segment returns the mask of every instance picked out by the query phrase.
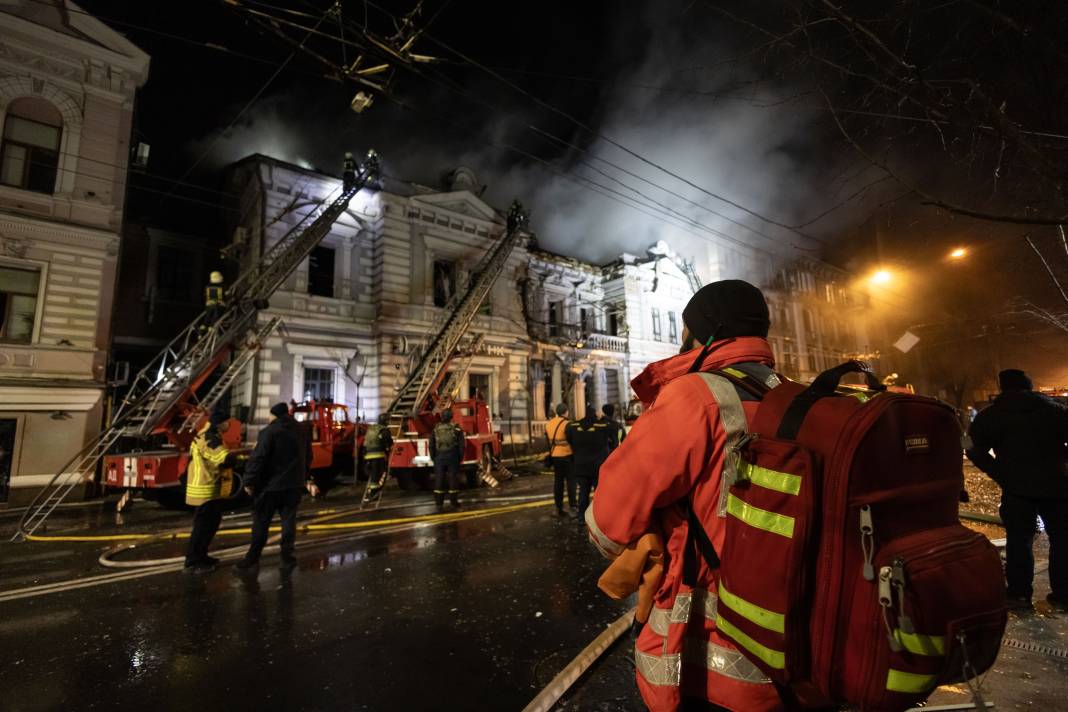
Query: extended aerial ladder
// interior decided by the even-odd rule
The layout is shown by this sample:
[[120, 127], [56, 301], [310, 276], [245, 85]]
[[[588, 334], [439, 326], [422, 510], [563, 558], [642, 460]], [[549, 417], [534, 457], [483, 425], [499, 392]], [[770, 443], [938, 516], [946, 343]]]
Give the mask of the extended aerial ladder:
[[[416, 365], [386, 410], [391, 432], [395, 440], [408, 433], [421, 433], [426, 430], [426, 416], [435, 416], [451, 405], [482, 339], [482, 335], [474, 335], [464, 347], [460, 348], [470, 326], [495, 283], [504, 270], [508, 259], [521, 239], [529, 217], [519, 202], [514, 201], [508, 212], [505, 232], [477, 264], [465, 290], [457, 294], [446, 307], [446, 318], [437, 333], [429, 342]], [[377, 482], [369, 481], [364, 500], [380, 499], [386, 475]], [[456, 368], [448, 370], [455, 362]]]
[[[112, 422], [59, 470], [26, 510], [14, 538], [20, 540], [32, 535], [76, 487], [92, 478], [100, 461], [124, 438], [144, 439], [162, 433], [189, 433], [219, 401], [281, 320], [275, 317], [256, 329], [258, 311], [267, 307], [269, 298], [323, 239], [357, 193], [379, 176], [380, 168], [377, 157], [372, 150], [352, 181], [347, 180], [339, 196], [321, 207], [315, 220], [305, 229], [289, 231], [227, 289], [224, 310], [219, 314], [206, 309], [137, 374], [112, 418]], [[226, 363], [223, 372], [203, 397], [197, 399], [197, 391]]]

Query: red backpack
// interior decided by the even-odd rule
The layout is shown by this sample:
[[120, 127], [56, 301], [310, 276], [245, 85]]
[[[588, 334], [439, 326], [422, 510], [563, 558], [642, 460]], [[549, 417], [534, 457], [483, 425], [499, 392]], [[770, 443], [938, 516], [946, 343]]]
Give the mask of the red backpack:
[[[734, 373], [716, 372], [763, 398], [748, 433], [734, 449], [742, 456], [732, 484], [724, 473], [726, 530], [719, 571], [718, 629], [776, 684], [790, 710], [838, 704], [886, 712], [902, 711], [925, 699], [938, 685], [969, 680], [993, 666], [1007, 620], [1000, 557], [985, 537], [959, 524], [958, 502], [963, 483], [960, 429], [952, 408], [935, 399], [885, 392], [864, 364], [853, 361], [823, 373], [808, 387], [788, 381], [769, 391]], [[874, 391], [842, 393], [838, 381], [847, 372], [864, 372]]]

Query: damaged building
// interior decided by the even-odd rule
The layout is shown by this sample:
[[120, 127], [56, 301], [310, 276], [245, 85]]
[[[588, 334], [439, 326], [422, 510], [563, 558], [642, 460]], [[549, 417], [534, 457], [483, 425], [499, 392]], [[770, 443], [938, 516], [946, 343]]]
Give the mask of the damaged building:
[[[271, 300], [260, 320], [283, 317], [284, 329], [272, 336], [235, 387], [231, 407], [255, 429], [265, 423], [269, 406], [278, 401], [330, 400], [347, 405], [350, 412], [366, 422], [387, 407], [430, 339], [447, 317], [446, 305], [504, 229], [504, 215], [480, 199], [474, 172], [462, 167], [450, 173], [441, 189], [387, 180], [378, 190], [361, 190], [329, 234]], [[483, 397], [508, 444], [522, 444], [540, 436], [554, 404], [567, 400], [576, 418], [609, 402], [625, 410], [632, 401], [628, 383], [649, 363], [678, 352], [682, 337], [682, 309], [701, 282], [693, 265], [661, 241], [640, 255], [624, 254], [604, 265], [594, 265], [541, 248], [535, 236], [516, 247], [469, 331], [470, 358], [458, 397]], [[810, 260], [768, 270], [761, 286], [767, 287], [773, 322], [771, 342], [786, 374], [807, 379], [829, 364], [870, 350], [862, 321], [863, 305], [847, 288], [847, 274]], [[230, 252], [238, 262], [233, 272], [242, 271], [282, 237], [312, 221], [318, 209], [341, 191], [340, 179], [257, 153], [233, 165], [229, 172], [229, 190], [239, 196]]]

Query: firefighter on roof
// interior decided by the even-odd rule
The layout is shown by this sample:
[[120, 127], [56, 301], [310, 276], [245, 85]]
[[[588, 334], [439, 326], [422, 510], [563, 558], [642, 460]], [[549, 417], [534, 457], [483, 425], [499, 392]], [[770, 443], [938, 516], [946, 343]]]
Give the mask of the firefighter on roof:
[[344, 156], [343, 169], [343, 190], [347, 193], [356, 182], [356, 163], [351, 152], [346, 152]]

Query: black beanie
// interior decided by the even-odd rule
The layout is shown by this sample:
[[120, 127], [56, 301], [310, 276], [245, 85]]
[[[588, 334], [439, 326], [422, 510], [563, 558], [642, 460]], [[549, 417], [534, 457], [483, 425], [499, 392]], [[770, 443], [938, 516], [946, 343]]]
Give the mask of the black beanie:
[[763, 294], [758, 288], [743, 280], [721, 280], [704, 286], [693, 296], [683, 311], [683, 321], [696, 341], [705, 345], [710, 339], [717, 340], [734, 337], [746, 336], [767, 337], [770, 324], [769, 310]]
[[279, 402], [272, 406], [269, 412], [273, 415], [277, 417], [281, 417], [289, 415], [289, 405], [283, 402]]
[[1033, 389], [1033, 384], [1031, 380], [1023, 370], [1015, 369], [1007, 369], [1000, 372], [998, 378], [1001, 391], [1018, 390], [1024, 390], [1029, 391]]
[[216, 410], [211, 413], [209, 420], [210, 424], [214, 426], [220, 425], [220, 424], [229, 420], [229, 415], [225, 412], [221, 410]]

